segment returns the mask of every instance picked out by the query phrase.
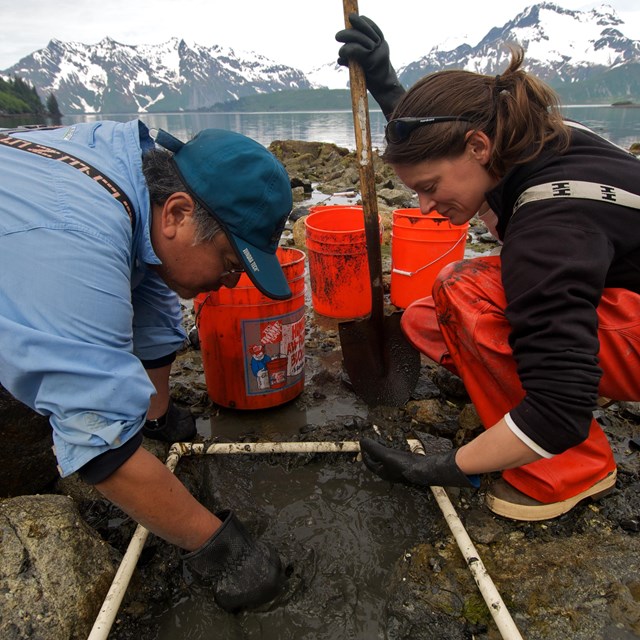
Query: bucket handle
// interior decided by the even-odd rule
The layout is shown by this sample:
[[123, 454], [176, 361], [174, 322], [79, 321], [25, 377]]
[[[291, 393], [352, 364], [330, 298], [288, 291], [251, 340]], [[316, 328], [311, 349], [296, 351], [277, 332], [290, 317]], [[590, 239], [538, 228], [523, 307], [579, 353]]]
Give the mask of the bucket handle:
[[408, 276], [410, 277], [415, 275], [421, 271], [435, 264], [441, 260], [454, 250], [462, 241], [467, 239], [467, 234], [465, 233], [460, 235], [460, 237], [447, 251], [438, 257], [434, 260], [422, 266], [418, 269], [411, 272], [398, 269], [392, 267], [392, 272], [398, 274]]
[[209, 299], [210, 295], [211, 295], [211, 291], [210, 291], [200, 305], [195, 315], [194, 320], [194, 324], [199, 330], [199, 317], [202, 310], [205, 305]]

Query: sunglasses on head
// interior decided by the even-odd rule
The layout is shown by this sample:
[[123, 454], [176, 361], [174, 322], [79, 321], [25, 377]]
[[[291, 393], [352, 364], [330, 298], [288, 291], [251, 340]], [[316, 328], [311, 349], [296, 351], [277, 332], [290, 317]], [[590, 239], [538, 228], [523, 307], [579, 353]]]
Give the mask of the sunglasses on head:
[[405, 117], [394, 119], [388, 122], [385, 129], [385, 137], [388, 143], [399, 143], [407, 140], [413, 131], [418, 128], [427, 125], [437, 123], [458, 121], [471, 122], [468, 118], [457, 116], [432, 116], [430, 117]]

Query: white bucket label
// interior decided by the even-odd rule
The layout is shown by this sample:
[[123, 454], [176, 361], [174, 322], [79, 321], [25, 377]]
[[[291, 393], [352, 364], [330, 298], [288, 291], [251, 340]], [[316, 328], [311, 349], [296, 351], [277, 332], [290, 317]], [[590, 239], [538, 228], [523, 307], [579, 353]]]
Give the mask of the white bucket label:
[[245, 386], [247, 395], [260, 395], [275, 393], [303, 381], [305, 355], [304, 350], [305, 328], [304, 307], [291, 313], [275, 317], [241, 321], [241, 333], [245, 358]]
[[266, 367], [258, 370], [256, 374], [257, 385], [259, 390], [264, 390], [269, 388], [269, 375]]

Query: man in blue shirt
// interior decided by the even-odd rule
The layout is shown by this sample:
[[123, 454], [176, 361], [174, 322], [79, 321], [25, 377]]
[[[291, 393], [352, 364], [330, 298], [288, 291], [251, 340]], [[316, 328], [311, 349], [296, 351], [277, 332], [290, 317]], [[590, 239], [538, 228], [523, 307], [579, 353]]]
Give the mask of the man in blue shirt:
[[65, 476], [75, 472], [150, 531], [189, 552], [182, 557], [193, 572], [212, 582], [216, 602], [228, 611], [258, 605], [273, 598], [282, 586], [282, 568], [276, 551], [251, 537], [231, 511], [214, 514], [198, 503], [163, 463], [140, 446], [143, 434], [167, 441], [185, 440], [196, 434], [192, 418], [172, 405], [169, 398], [169, 371], [176, 352], [185, 339], [178, 295], [189, 299], [201, 292], [235, 285], [244, 270], [262, 293], [278, 300], [292, 295], [275, 253], [292, 204], [290, 182], [282, 165], [262, 145], [235, 132], [207, 129], [185, 144], [161, 130], [154, 141], [143, 122], [101, 122], [57, 128], [0, 132], [0, 383], [15, 397], [50, 420], [60, 473]]

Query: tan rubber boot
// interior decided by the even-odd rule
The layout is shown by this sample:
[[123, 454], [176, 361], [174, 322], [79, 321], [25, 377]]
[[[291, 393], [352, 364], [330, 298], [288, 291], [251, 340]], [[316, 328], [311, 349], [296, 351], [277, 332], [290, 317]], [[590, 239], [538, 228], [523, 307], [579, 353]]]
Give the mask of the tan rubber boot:
[[557, 517], [569, 511], [580, 502], [588, 498], [596, 500], [612, 492], [615, 487], [617, 472], [614, 468], [609, 474], [586, 490], [574, 496], [563, 501], [551, 503], [542, 503], [524, 494], [501, 478], [492, 484], [487, 493], [485, 501], [489, 509], [498, 515], [508, 518], [521, 521], [536, 521], [549, 519]]

